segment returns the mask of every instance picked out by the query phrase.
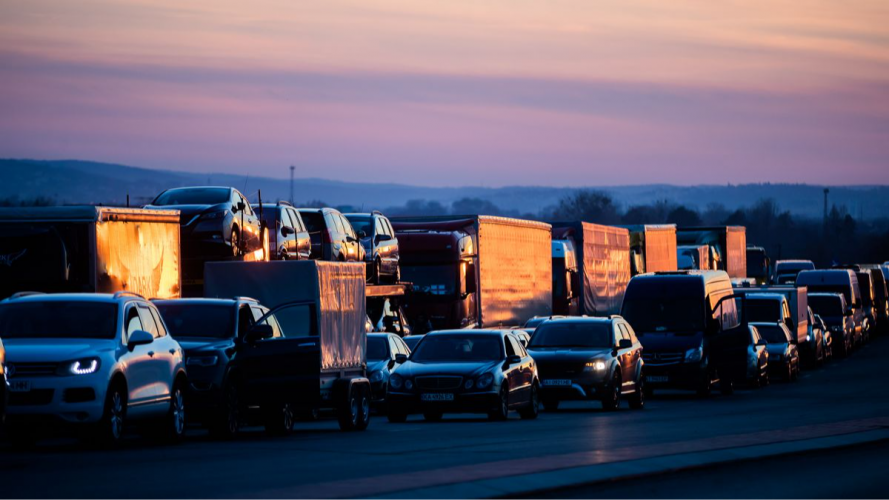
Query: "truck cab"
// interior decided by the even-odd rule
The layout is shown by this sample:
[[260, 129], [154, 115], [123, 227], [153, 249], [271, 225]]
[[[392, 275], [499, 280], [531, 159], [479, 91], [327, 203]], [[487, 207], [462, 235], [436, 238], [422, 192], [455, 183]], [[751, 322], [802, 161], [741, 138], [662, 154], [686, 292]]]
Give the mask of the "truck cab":
[[580, 297], [578, 292], [580, 288], [579, 277], [580, 277], [575, 249], [573, 241], [568, 239], [553, 239], [552, 244], [552, 280], [553, 302], [553, 314], [562, 315], [578, 315]]

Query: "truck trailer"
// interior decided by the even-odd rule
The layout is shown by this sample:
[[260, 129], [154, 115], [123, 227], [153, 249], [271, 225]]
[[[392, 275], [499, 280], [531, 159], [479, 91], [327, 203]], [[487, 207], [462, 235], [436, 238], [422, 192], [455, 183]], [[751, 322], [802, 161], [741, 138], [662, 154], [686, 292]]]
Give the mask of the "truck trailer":
[[631, 272], [633, 276], [644, 273], [677, 271], [677, 249], [676, 226], [672, 224], [664, 224], [662, 225], [637, 225], [619, 226], [629, 230], [630, 238], [630, 258]]
[[[630, 237], [628, 229], [582, 222], [552, 222], [553, 249], [552, 260], [553, 286], [553, 315], [577, 315], [606, 316], [619, 313], [625, 289], [630, 279]], [[564, 249], [574, 250], [573, 257]]]
[[20, 291], [108, 293], [128, 291], [150, 298], [179, 298], [181, 291], [179, 211], [165, 211], [87, 206], [60, 207], [0, 208], [0, 300]]
[[413, 283], [413, 290], [404, 308], [415, 334], [435, 329], [462, 328], [480, 328], [521, 325], [529, 317], [552, 314], [551, 225], [543, 223], [511, 218], [481, 215], [390, 218], [398, 237], [401, 255], [402, 279]]
[[[317, 261], [293, 261], [247, 262], [231, 261], [227, 262], [208, 262], [205, 266], [205, 296], [209, 298], [228, 298], [249, 296], [269, 308], [272, 321], [257, 321], [264, 327], [244, 341], [232, 379], [245, 406], [268, 408], [292, 407], [302, 413], [312, 410], [333, 408], [337, 411], [341, 428], [345, 430], [363, 430], [369, 422], [370, 384], [366, 376], [366, 327], [365, 290], [366, 276], [364, 264]], [[280, 334], [275, 335], [274, 328], [280, 328]]]
[[742, 226], [715, 226], [713, 227], [682, 227], [677, 229], [676, 238], [679, 245], [708, 245], [710, 249], [710, 265], [712, 270], [725, 270], [731, 278], [747, 278], [746, 233], [746, 228]]

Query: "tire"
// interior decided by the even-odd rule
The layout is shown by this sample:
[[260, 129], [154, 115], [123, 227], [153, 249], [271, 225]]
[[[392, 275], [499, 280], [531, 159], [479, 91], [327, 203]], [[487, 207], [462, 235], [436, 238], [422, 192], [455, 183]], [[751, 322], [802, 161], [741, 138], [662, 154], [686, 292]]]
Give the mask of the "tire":
[[604, 395], [601, 401], [602, 403], [603, 410], [608, 411], [615, 411], [619, 409], [621, 392], [621, 378], [619, 372], [616, 370], [613, 376], [611, 385], [608, 389], [608, 393]]
[[425, 420], [429, 422], [437, 422], [442, 420], [443, 414], [441, 411], [434, 411], [428, 410], [430, 411], [424, 411], [423, 415]]
[[508, 419], [509, 410], [508, 403], [508, 398], [509, 394], [507, 386], [503, 385], [500, 390], [498, 401], [494, 408], [491, 409], [488, 414], [489, 419], [495, 421], [504, 421]]
[[378, 285], [382, 284], [382, 269], [381, 261], [377, 258], [374, 262], [373, 275], [372, 279], [374, 284]]
[[170, 408], [162, 423], [163, 427], [163, 436], [165, 440], [171, 443], [178, 443], [182, 441], [185, 435], [186, 423], [186, 412], [184, 386], [185, 385], [182, 381], [178, 380], [174, 384], [171, 393], [171, 397]]
[[390, 407], [387, 413], [387, 418], [390, 423], [402, 423], [406, 422], [407, 418], [407, 414], [401, 411], [397, 411], [391, 408]]
[[633, 394], [629, 398], [629, 405], [631, 409], [639, 410], [644, 409], [645, 399], [645, 393], [646, 393], [644, 381], [644, 377], [640, 376], [636, 384], [636, 388]]
[[237, 387], [231, 383], [227, 383], [224, 388], [220, 411], [219, 411], [211, 428], [211, 432], [214, 436], [225, 439], [234, 439], [239, 434], [240, 428], [240, 402]]
[[340, 429], [344, 431], [353, 431], [357, 429], [360, 418], [360, 399], [358, 387], [354, 386], [350, 388], [347, 399], [343, 401], [338, 411], [338, 420]]
[[269, 405], [270, 407], [263, 410], [264, 416], [264, 426], [267, 433], [278, 436], [285, 436], [292, 433], [295, 418], [293, 406], [288, 402]]
[[366, 430], [369, 425], [371, 416], [371, 405], [370, 388], [363, 384], [358, 388], [359, 392], [359, 418], [356, 424], [355, 430], [360, 431]]
[[233, 256], [237, 257], [240, 256], [240, 237], [239, 232], [237, 228], [233, 228], [231, 235], [231, 244]]
[[540, 407], [539, 390], [538, 385], [536, 382], [532, 384], [529, 403], [518, 411], [521, 418], [527, 420], [531, 420], [536, 419], [539, 415]]
[[555, 399], [544, 399], [542, 402], [544, 409], [548, 412], [552, 412], [557, 411], [560, 403], [560, 401]]
[[125, 426], [126, 417], [127, 397], [125, 386], [121, 383], [114, 383], [107, 391], [104, 411], [96, 431], [98, 440], [101, 445], [107, 447], [118, 447], [122, 440]]

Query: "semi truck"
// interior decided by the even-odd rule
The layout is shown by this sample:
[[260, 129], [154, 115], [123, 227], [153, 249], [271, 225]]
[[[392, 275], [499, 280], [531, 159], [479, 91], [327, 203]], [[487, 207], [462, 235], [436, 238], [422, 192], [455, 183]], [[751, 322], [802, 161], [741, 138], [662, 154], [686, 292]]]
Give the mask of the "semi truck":
[[364, 264], [317, 261], [282, 261], [262, 262], [206, 262], [204, 291], [207, 298], [251, 297], [270, 309], [238, 347], [237, 360], [230, 378], [244, 407], [257, 406], [263, 410], [289, 408], [303, 414], [320, 409], [336, 409], [342, 430], [362, 430], [368, 426], [371, 388], [366, 375], [366, 274]]
[[714, 227], [681, 227], [677, 229], [676, 236], [678, 245], [708, 245], [710, 250], [710, 264], [711, 270], [725, 270], [731, 278], [747, 278], [746, 233], [746, 228], [742, 226], [716, 226]]
[[760, 246], [746, 246], [746, 259], [747, 277], [752, 278], [760, 285], [765, 285], [771, 283], [771, 262], [765, 248]]
[[177, 298], [181, 295], [180, 215], [178, 211], [84, 206], [0, 208], [0, 300], [20, 291], [109, 293], [128, 291], [150, 298]]
[[631, 272], [633, 276], [644, 273], [677, 271], [677, 249], [676, 226], [672, 224], [664, 224], [662, 225], [637, 225], [619, 226], [629, 230], [630, 238], [630, 258]]
[[606, 316], [619, 313], [625, 289], [630, 279], [630, 237], [628, 229], [582, 222], [552, 222], [552, 277], [553, 315], [577, 315]]
[[485, 215], [391, 218], [400, 245], [402, 278], [414, 285], [404, 310], [416, 334], [435, 329], [464, 328], [479, 328], [522, 325], [527, 318], [552, 314], [551, 225], [539, 222]]

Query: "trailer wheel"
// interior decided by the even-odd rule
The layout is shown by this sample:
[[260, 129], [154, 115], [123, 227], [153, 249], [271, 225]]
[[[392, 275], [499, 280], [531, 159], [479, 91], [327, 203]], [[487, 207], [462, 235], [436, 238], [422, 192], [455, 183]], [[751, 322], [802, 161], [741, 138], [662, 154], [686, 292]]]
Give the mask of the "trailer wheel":
[[357, 429], [361, 418], [359, 388], [354, 386], [346, 390], [346, 395], [338, 410], [338, 420], [341, 431], [353, 431]]
[[371, 415], [371, 404], [370, 389], [366, 384], [362, 384], [359, 388], [359, 409], [360, 415], [356, 426], [356, 430], [361, 431], [365, 430], [369, 426]]

